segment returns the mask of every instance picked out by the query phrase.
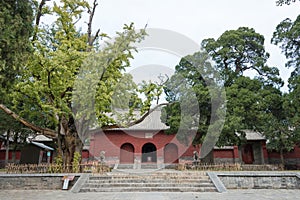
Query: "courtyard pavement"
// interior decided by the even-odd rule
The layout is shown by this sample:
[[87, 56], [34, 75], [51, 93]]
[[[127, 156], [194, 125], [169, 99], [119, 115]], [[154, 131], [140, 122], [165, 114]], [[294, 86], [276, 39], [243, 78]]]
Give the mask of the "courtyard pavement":
[[0, 190], [0, 200], [21, 200], [25, 199], [36, 200], [98, 200], [185, 200], [202, 199], [209, 200], [216, 199], [233, 200], [250, 199], [256, 200], [273, 199], [271, 200], [294, 199], [292, 200], [300, 199], [300, 190], [286, 190], [282, 189], [278, 190], [268, 189], [269, 190], [261, 189], [256, 190], [229, 190], [223, 193], [214, 192], [194, 193], [180, 193], [176, 192], [170, 193], [148, 192], [142, 193], [144, 192], [128, 193], [124, 192], [120, 193], [73, 193], [70, 191], [64, 191], [60, 190], [56, 191], [42, 190]]

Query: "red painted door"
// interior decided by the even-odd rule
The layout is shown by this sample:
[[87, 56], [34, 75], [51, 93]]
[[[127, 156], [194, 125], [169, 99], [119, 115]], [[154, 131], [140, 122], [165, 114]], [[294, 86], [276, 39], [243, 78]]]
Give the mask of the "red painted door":
[[129, 143], [126, 143], [122, 145], [120, 151], [120, 163], [126, 164], [130, 164], [134, 163], [134, 149], [133, 145]]
[[246, 144], [243, 149], [242, 154], [242, 158], [244, 163], [247, 164], [253, 164], [254, 160], [253, 149], [251, 144]]

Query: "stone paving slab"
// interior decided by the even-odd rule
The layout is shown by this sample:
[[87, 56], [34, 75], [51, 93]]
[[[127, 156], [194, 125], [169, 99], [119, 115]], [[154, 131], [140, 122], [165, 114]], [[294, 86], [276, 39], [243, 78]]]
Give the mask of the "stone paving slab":
[[21, 200], [25, 199], [36, 200], [63, 200], [67, 199], [72, 200], [180, 200], [184, 199], [191, 200], [196, 200], [200, 199], [211, 200], [215, 199], [234, 200], [248, 199], [259, 200], [269, 199], [276, 200], [289, 199], [294, 200], [299, 199], [300, 195], [300, 190], [274, 190], [270, 189], [266, 190], [262, 189], [256, 190], [229, 190], [223, 193], [212, 192], [198, 193], [160, 193], [156, 192], [138, 193], [130, 193], [126, 192], [118, 193], [74, 193], [70, 191], [64, 191], [60, 190], [56, 191], [42, 190], [39, 191], [35, 190], [0, 190], [0, 200]]

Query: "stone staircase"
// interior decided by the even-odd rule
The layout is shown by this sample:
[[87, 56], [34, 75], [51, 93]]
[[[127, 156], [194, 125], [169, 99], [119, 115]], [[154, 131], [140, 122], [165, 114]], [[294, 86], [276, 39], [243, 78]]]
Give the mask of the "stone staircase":
[[158, 169], [158, 165], [155, 163], [151, 163], [153, 164], [143, 164], [139, 165], [142, 166], [139, 168], [144, 169]]
[[133, 169], [136, 167], [132, 164], [118, 164], [117, 169]]
[[218, 191], [214, 185], [211, 181], [209, 177], [203, 172], [180, 172], [174, 171], [168, 172], [164, 170], [150, 173], [136, 173], [132, 174], [115, 172], [108, 173], [104, 175], [90, 175], [89, 177], [80, 189], [79, 192], [213, 192]]

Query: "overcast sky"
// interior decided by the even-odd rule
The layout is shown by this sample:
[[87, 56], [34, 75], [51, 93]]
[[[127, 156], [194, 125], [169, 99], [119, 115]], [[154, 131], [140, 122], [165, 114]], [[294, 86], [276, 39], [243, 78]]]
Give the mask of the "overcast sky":
[[[281, 75], [285, 80], [290, 76], [290, 71], [284, 67], [285, 60], [283, 55], [281, 55], [279, 47], [270, 44], [271, 37], [277, 25], [286, 18], [290, 18], [294, 20], [300, 12], [300, 3], [296, 3], [289, 6], [276, 7], [275, 0], [193, 0], [103, 0], [99, 0], [99, 5], [96, 12], [94, 23], [94, 30], [98, 27], [104, 32], [114, 36], [115, 31], [121, 31], [124, 23], [128, 24], [134, 22], [136, 28], [143, 28], [147, 23], [149, 28], [160, 28], [172, 30], [182, 34], [200, 44], [203, 39], [211, 37], [218, 38], [224, 31], [235, 29], [242, 26], [250, 27], [255, 29], [255, 31], [265, 36], [265, 43], [266, 49], [271, 55], [268, 64], [280, 68]], [[153, 57], [144, 52], [137, 55], [133, 65], [137, 66], [155, 64], [163, 66], [172, 67], [178, 62], [179, 58], [174, 58], [174, 55], [153, 56], [160, 58], [156, 61]]]

